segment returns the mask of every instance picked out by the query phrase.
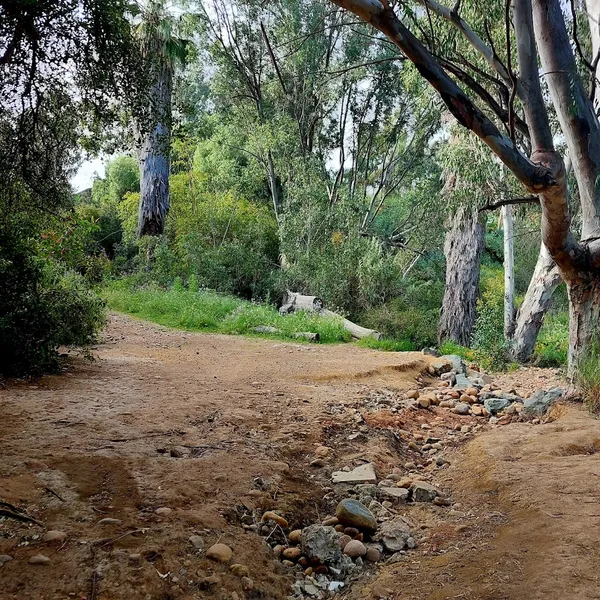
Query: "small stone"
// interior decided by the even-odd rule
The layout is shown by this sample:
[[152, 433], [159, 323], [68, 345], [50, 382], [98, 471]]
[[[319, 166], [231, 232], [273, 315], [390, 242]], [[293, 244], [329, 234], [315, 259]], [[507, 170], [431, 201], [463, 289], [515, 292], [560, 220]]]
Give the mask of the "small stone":
[[338, 535], [334, 528], [315, 524], [304, 528], [302, 532], [302, 553], [310, 559], [318, 561], [320, 563], [329, 563], [334, 564], [338, 562], [342, 555]]
[[205, 545], [204, 539], [201, 536], [197, 535], [193, 535], [188, 538], [188, 541], [197, 549], [203, 549]]
[[446, 464], [450, 464], [448, 460], [445, 458], [441, 456], [440, 456], [436, 458], [436, 465], [442, 467], [440, 466], [444, 466]]
[[6, 563], [14, 559], [13, 558], [13, 557], [9, 555], [0, 554], [0, 567], [4, 565]]
[[249, 570], [247, 566], [241, 564], [237, 564], [237, 563], [230, 566], [230, 571], [236, 576], [241, 577], [248, 576], [249, 574]]
[[470, 433], [472, 428], [468, 425], [465, 425], [461, 426], [461, 433]]
[[169, 516], [173, 511], [171, 508], [167, 507], [161, 507], [159, 508], [158, 508], [154, 511], [156, 515], [161, 516]]
[[408, 445], [408, 448], [413, 451], [416, 452], [421, 452], [421, 448], [413, 441], [410, 441]]
[[254, 589], [254, 583], [252, 579], [248, 577], [243, 577], [242, 580], [242, 586], [245, 591], [250, 591]]
[[440, 402], [439, 406], [442, 408], [453, 408], [455, 403], [454, 400], [444, 400]]
[[206, 553], [206, 557], [222, 563], [227, 563], [231, 558], [233, 554], [232, 549], [228, 546], [222, 543], [217, 543], [209, 548]]
[[511, 403], [510, 401], [504, 398], [486, 398], [484, 401], [484, 407], [490, 414], [494, 415], [508, 407]]
[[336, 515], [340, 522], [347, 526], [352, 526], [370, 532], [374, 532], [377, 528], [377, 522], [374, 516], [367, 507], [357, 500], [351, 499], [343, 499], [338, 505], [336, 511]]
[[471, 403], [471, 399], [469, 395], [465, 394], [462, 394], [459, 399], [461, 403], [462, 402], [470, 404]]
[[408, 501], [409, 495], [409, 490], [403, 487], [392, 487], [390, 488], [386, 488], [382, 489], [383, 496], [394, 499], [395, 501], [404, 502]]
[[406, 545], [406, 541], [410, 536], [410, 528], [406, 522], [402, 517], [397, 517], [393, 519], [385, 522], [381, 526], [378, 536], [386, 549], [391, 552], [397, 552], [403, 550]]
[[288, 540], [292, 543], [299, 543], [301, 539], [302, 531], [303, 530], [298, 529], [290, 532], [288, 536]]
[[352, 538], [353, 538], [359, 534], [359, 530], [353, 527], [346, 527], [344, 530], [344, 534], [349, 536]]
[[304, 575], [307, 576], [311, 576], [313, 572], [313, 567], [309, 567], [304, 571]]
[[282, 556], [283, 550], [285, 550], [285, 546], [281, 545], [282, 544], [278, 544], [273, 547], [273, 552], [276, 557]]
[[351, 540], [344, 548], [344, 554], [351, 558], [355, 558], [365, 556], [367, 552], [365, 545], [361, 541], [355, 540]]
[[484, 412], [484, 408], [480, 405], [476, 404], [471, 407], [471, 411], [473, 415], [478, 416], [483, 416]]
[[310, 466], [316, 468], [320, 468], [325, 466], [325, 461], [321, 458], [316, 458], [310, 462]]
[[261, 522], [269, 521], [273, 521], [279, 525], [284, 528], [288, 528], [288, 521], [284, 518], [276, 513], [272, 511], [267, 511], [262, 515]]
[[468, 415], [470, 407], [469, 403], [459, 402], [454, 407], [453, 411], [458, 414], [461, 415]]
[[51, 563], [51, 559], [48, 557], [42, 554], [38, 554], [31, 557], [28, 562], [33, 565], [47, 565]]
[[417, 469], [417, 465], [413, 462], [406, 462], [404, 466], [406, 470], [411, 471], [415, 470]]
[[174, 458], [183, 458], [185, 455], [185, 453], [182, 449], [178, 448], [172, 448], [170, 451], [170, 456]]
[[284, 559], [281, 564], [287, 567], [294, 567], [295, 565], [295, 563], [287, 559]]
[[418, 399], [420, 394], [418, 390], [411, 390], [406, 393], [406, 398], [411, 399]]
[[119, 519], [113, 518], [107, 518], [109, 517], [99, 520], [98, 523], [100, 525], [119, 525], [123, 522]]
[[133, 553], [128, 556], [129, 561], [133, 563], [140, 563], [142, 559], [142, 554], [138, 553]]
[[370, 562], [378, 562], [381, 558], [381, 553], [379, 549], [375, 547], [372, 546], [367, 548], [367, 551], [365, 555], [366, 560]]
[[466, 395], [477, 397], [479, 393], [478, 389], [474, 387], [470, 387], [465, 390], [465, 394], [468, 394]]
[[212, 575], [210, 576], [204, 577], [199, 583], [200, 587], [203, 589], [207, 589], [220, 583], [221, 579], [216, 575]]
[[424, 481], [417, 481], [413, 483], [412, 488], [413, 500], [416, 502], [432, 502], [439, 493], [435, 487], [429, 483]]
[[433, 504], [440, 506], [450, 506], [451, 502], [446, 498], [440, 496], [436, 496], [433, 500]]
[[339, 539], [340, 546], [343, 550], [348, 543], [352, 541], [352, 537], [348, 535], [344, 534], [346, 535], [342, 535]]
[[332, 479], [333, 483], [377, 483], [377, 477], [373, 466], [371, 463], [367, 463], [347, 472], [343, 471], [337, 471], [332, 473]]
[[296, 547], [292, 547], [284, 550], [282, 554], [284, 558], [295, 561], [299, 559], [302, 554], [302, 550], [300, 548]]
[[67, 534], [64, 532], [56, 530], [52, 530], [45, 533], [42, 538], [42, 542], [57, 542], [61, 543], [66, 540]]
[[339, 521], [337, 517], [329, 517], [322, 522], [322, 525], [327, 526], [334, 526], [334, 527], [339, 524]]

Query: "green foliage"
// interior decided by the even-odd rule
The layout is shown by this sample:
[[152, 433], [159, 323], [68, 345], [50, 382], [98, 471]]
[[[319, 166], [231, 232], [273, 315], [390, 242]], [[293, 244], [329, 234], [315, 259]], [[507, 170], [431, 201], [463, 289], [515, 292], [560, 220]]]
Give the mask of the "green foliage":
[[584, 403], [589, 410], [596, 413], [600, 410], [600, 340], [598, 334], [592, 339], [587, 351], [579, 360], [577, 368], [576, 382], [584, 398]]
[[541, 367], [566, 367], [568, 358], [569, 328], [569, 314], [565, 311], [551, 311], [546, 314], [535, 346], [534, 357], [535, 362]]
[[466, 360], [471, 361], [475, 360], [475, 354], [473, 350], [469, 348], [460, 345], [454, 342], [450, 341], [446, 341], [440, 346], [439, 350], [442, 355], [457, 355]]
[[378, 340], [368, 337], [367, 338], [363, 338], [356, 343], [361, 347], [384, 351], [399, 352], [412, 351], [416, 350], [414, 344], [409, 340], [388, 340], [386, 339]]
[[162, 325], [196, 331], [209, 331], [230, 334], [258, 335], [253, 328], [260, 326], [270, 326], [279, 329], [282, 333], [274, 334], [259, 334], [284, 339], [296, 339], [294, 334], [298, 332], [310, 332], [319, 333], [321, 343], [349, 341], [351, 335], [344, 330], [341, 320], [322, 317], [314, 314], [299, 312], [286, 316], [281, 316], [274, 307], [241, 300], [231, 296], [210, 291], [197, 292], [176, 287], [166, 290], [150, 285], [138, 288], [130, 280], [119, 280], [106, 285], [103, 292], [110, 308], [156, 322]]
[[94, 341], [96, 333], [103, 324], [104, 318], [103, 304], [97, 296], [91, 292], [82, 278], [72, 271], [66, 270], [64, 264], [43, 256], [45, 252], [35, 241], [39, 236], [39, 223], [22, 214], [1, 217], [0, 224], [0, 287], [3, 291], [3, 300], [0, 304], [0, 375], [9, 376], [38, 373], [56, 368], [58, 364], [58, 347], [62, 345], [86, 346]]

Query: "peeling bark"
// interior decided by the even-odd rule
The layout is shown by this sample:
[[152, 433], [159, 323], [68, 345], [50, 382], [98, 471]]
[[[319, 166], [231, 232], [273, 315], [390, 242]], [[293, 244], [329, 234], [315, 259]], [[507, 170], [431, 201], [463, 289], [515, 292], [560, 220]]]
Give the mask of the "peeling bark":
[[462, 208], [458, 211], [453, 220], [451, 229], [447, 232], [444, 250], [446, 258], [446, 281], [438, 334], [439, 343], [450, 340], [464, 346], [469, 346], [476, 317], [476, 305], [478, 293], [481, 257], [484, 249], [484, 228], [480, 220], [478, 212]]
[[569, 349], [569, 368], [568, 375], [573, 378], [579, 361], [589, 348], [591, 341], [600, 333], [600, 280], [596, 277], [587, 277], [572, 281], [567, 284], [570, 303], [570, 326]]
[[561, 277], [557, 266], [544, 245], [542, 243], [536, 266], [523, 302], [517, 314], [516, 324], [512, 340], [512, 352], [515, 360], [522, 363], [527, 361], [531, 358], [544, 317], [550, 305], [552, 296], [561, 281]]

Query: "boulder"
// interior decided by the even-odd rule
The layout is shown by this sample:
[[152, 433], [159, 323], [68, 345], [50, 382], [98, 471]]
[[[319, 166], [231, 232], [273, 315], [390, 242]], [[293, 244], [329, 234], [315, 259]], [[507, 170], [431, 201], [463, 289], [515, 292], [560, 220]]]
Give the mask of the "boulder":
[[455, 372], [458, 376], [460, 374], [462, 375], [466, 374], [466, 367], [461, 357], [457, 355], [445, 355], [440, 358], [444, 359], [451, 364], [451, 370]]
[[439, 491], [431, 484], [427, 482], [423, 481], [415, 481], [411, 487], [413, 499], [416, 502], [432, 502], [439, 493]]
[[548, 391], [542, 390], [536, 391], [532, 396], [524, 401], [523, 413], [529, 416], [543, 416], [547, 411], [558, 399], [564, 395], [565, 391], [560, 388], [554, 388]]
[[369, 533], [373, 533], [377, 528], [377, 522], [374, 516], [368, 508], [360, 502], [356, 500], [347, 498], [341, 501], [336, 508], [336, 516], [341, 524], [363, 530]]

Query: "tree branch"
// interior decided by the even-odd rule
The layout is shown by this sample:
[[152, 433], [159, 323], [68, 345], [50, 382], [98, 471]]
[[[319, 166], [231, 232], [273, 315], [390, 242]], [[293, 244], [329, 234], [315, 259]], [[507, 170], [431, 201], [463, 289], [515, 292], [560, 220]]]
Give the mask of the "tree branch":
[[538, 196], [526, 196], [528, 197], [515, 198], [503, 200], [493, 203], [487, 203], [478, 209], [479, 212], [495, 210], [504, 206], [511, 205], [525, 204], [540, 203], [540, 200]]

